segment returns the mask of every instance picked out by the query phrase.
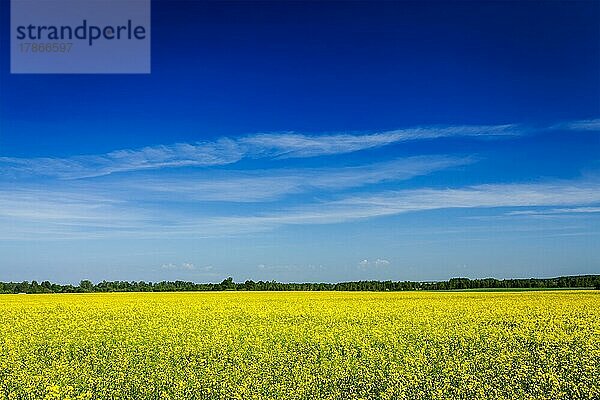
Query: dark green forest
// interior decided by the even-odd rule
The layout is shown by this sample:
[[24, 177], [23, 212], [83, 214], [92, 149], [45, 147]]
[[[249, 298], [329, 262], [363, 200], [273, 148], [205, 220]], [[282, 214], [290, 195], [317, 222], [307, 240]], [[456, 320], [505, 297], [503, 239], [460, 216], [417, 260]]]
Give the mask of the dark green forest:
[[186, 291], [223, 291], [227, 290], [238, 291], [392, 291], [437, 290], [535, 289], [582, 288], [600, 289], [600, 275], [581, 275], [550, 278], [508, 279], [499, 280], [492, 278], [479, 279], [459, 278], [453, 278], [447, 281], [425, 282], [397, 281], [361, 281], [334, 283], [284, 283], [273, 281], [256, 281], [248, 280], [242, 283], [237, 283], [230, 277], [219, 283], [197, 283], [185, 281], [164, 281], [155, 283], [140, 281], [103, 281], [95, 284], [88, 280], [83, 280], [76, 286], [69, 284], [63, 285], [44, 281], [40, 283], [36, 281], [12, 282], [0, 282], [0, 293], [26, 293], [30, 294], [43, 293], [80, 293], [103, 292], [163, 292]]

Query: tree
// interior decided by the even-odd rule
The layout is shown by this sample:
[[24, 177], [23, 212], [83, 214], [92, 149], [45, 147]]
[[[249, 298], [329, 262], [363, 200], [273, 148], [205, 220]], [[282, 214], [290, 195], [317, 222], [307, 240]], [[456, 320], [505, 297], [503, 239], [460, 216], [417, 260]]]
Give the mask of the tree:
[[81, 280], [79, 286], [80, 290], [84, 292], [92, 292], [93, 290], [93, 284], [91, 281], [87, 280]]
[[235, 284], [232, 277], [228, 277], [228, 278], [223, 280], [220, 285], [222, 288], [222, 290], [231, 290], [235, 289]]

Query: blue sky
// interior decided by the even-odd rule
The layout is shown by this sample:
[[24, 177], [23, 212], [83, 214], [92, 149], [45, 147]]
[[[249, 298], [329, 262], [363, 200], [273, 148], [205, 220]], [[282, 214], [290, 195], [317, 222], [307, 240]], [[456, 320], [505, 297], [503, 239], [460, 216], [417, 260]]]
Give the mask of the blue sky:
[[7, 1], [0, 4], [0, 280], [50, 280], [65, 282], [93, 279], [219, 281], [230, 275], [236, 280], [337, 281], [364, 279], [431, 280], [460, 276], [500, 278], [600, 273], [600, 6], [598, 2], [328, 3], [216, 3], [160, 1], [152, 3], [152, 73], [148, 75], [10, 75], [8, 46], [9, 13]]

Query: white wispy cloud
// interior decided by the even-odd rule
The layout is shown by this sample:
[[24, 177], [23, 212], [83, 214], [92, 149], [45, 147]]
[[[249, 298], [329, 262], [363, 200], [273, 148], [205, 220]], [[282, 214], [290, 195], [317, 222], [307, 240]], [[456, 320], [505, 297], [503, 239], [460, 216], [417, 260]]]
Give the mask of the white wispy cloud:
[[378, 258], [374, 260], [365, 259], [361, 260], [358, 264], [360, 268], [365, 268], [363, 269], [375, 267], [376, 268], [386, 267], [390, 265], [390, 261], [386, 259], [380, 258]]
[[[0, 157], [0, 177], [46, 176], [62, 179], [78, 179], [95, 177], [124, 172], [177, 167], [212, 167], [232, 164], [246, 158], [268, 158], [272, 159], [303, 158], [342, 154], [350, 153], [410, 141], [455, 137], [469, 137], [479, 139], [519, 136], [535, 130], [519, 124], [495, 125], [428, 126], [369, 133], [340, 133], [315, 135], [299, 134], [294, 132], [257, 134], [240, 137], [223, 137], [210, 141], [152, 146], [136, 149], [118, 150], [103, 154], [89, 155], [77, 155], [64, 158], [42, 157], [34, 158]], [[600, 118], [565, 122], [538, 129], [540, 131], [556, 129], [586, 131], [600, 131]]]
[[109, 219], [117, 219], [123, 223], [130, 220], [124, 202], [115, 199], [108, 196], [97, 195], [89, 193], [79, 193], [75, 191], [65, 191], [50, 189], [14, 188], [0, 189], [0, 217], [19, 218], [37, 220], [52, 220], [76, 223], [80, 221], [105, 221]]
[[600, 118], [594, 118], [596, 119], [579, 120], [575, 121], [571, 121], [557, 124], [551, 127], [551, 129], [569, 130], [578, 131], [600, 131]]
[[236, 138], [220, 138], [213, 141], [154, 146], [131, 150], [120, 150], [98, 155], [81, 155], [64, 158], [52, 158], [48, 157], [34, 158], [0, 157], [0, 176], [22, 177], [27, 175], [53, 177], [63, 179], [78, 179], [102, 176], [122, 172], [179, 167], [207, 167], [232, 164], [246, 158], [301, 158], [350, 153], [406, 141], [452, 137], [464, 137], [485, 138], [520, 135], [525, 129], [517, 125], [483, 125], [481, 126], [449, 126], [412, 128], [369, 134], [351, 134], [307, 135], [292, 133], [277, 133], [259, 134]]
[[[383, 192], [366, 195], [352, 195], [332, 200], [315, 201], [297, 207], [273, 206], [268, 212], [264, 209], [240, 211], [239, 215], [220, 215], [218, 210], [178, 211], [163, 207], [155, 209], [139, 204], [133, 204], [94, 197], [94, 203], [86, 205], [86, 198], [73, 197], [66, 202], [61, 198], [49, 196], [43, 203], [38, 196], [21, 195], [18, 200], [10, 199], [11, 210], [8, 206], [6, 196], [0, 196], [0, 238], [31, 238], [48, 237], [53, 238], [119, 236], [146, 237], [193, 236], [208, 237], [256, 232], [274, 229], [283, 225], [299, 225], [341, 223], [377, 217], [448, 208], [509, 208], [532, 207], [555, 207], [558, 212], [596, 212], [600, 204], [600, 183], [596, 180], [576, 180], [533, 183], [482, 185], [448, 189], [419, 189]], [[27, 214], [28, 209], [36, 210]]]
[[[369, 134], [343, 134], [312, 136], [291, 133], [255, 135], [232, 139], [222, 138], [211, 142], [149, 147], [137, 150], [116, 151], [102, 155], [78, 156], [60, 159], [44, 158], [0, 158], [0, 177], [30, 175], [37, 179], [0, 179], [0, 239], [194, 236], [209, 237], [265, 231], [284, 225], [298, 225], [339, 223], [390, 215], [448, 208], [514, 208], [503, 215], [590, 215], [600, 210], [600, 181], [593, 176], [573, 181], [558, 180], [535, 183], [493, 184], [448, 188], [429, 188], [381, 191], [383, 187], [402, 187], [399, 181], [477, 162], [475, 157], [419, 156], [388, 160], [362, 165], [300, 168], [280, 168], [256, 170], [237, 170], [214, 168], [163, 171], [159, 174], [144, 172], [155, 168], [185, 166], [207, 167], [234, 163], [245, 158], [296, 158], [347, 153], [412, 140], [465, 136], [482, 138], [522, 134], [528, 130], [516, 125], [492, 126], [462, 126], [409, 129]], [[578, 129], [590, 129], [598, 120], [571, 122]], [[549, 208], [545, 210], [518, 209], [534, 207]], [[273, 202], [289, 196], [290, 202]], [[112, 173], [138, 171], [130, 174], [112, 175]], [[207, 202], [236, 203], [215, 205]], [[302, 199], [289, 195], [303, 194]]]
[[463, 188], [433, 189], [417, 189], [401, 191], [393, 191], [370, 195], [354, 196], [331, 202], [328, 206], [332, 210], [331, 215], [347, 216], [353, 218], [404, 213], [409, 212], [450, 208], [485, 208], [508, 207], [543, 206], [582, 205], [600, 203], [600, 182], [595, 181], [560, 181], [541, 183], [495, 184], [476, 185]]
[[289, 224], [323, 224], [338, 223], [405, 213], [454, 208], [488, 208], [511, 207], [595, 205], [600, 203], [600, 185], [598, 181], [558, 181], [556, 182], [538, 183], [482, 185], [453, 189], [422, 189], [394, 191], [365, 195], [350, 196], [342, 199], [310, 204], [302, 207], [298, 207], [250, 216], [241, 216], [215, 217], [212, 222], [226, 226], [252, 226], [258, 229], [267, 229]]
[[[469, 164], [477, 160], [473, 157], [417, 156], [363, 165], [342, 167], [291, 169], [280, 169], [241, 171], [220, 171], [216, 173], [189, 173], [178, 175], [127, 178], [106, 186], [116, 185], [129, 188], [131, 196], [138, 196], [145, 199], [154, 198], [168, 199], [176, 196], [178, 200], [248, 202], [267, 201], [274, 200], [286, 195], [315, 191], [315, 190], [332, 191], [354, 188], [376, 183], [405, 180], [437, 171]], [[95, 188], [103, 184], [94, 182]]]
[[164, 145], [133, 150], [120, 150], [100, 155], [84, 155], [65, 158], [28, 158], [0, 157], [0, 170], [3, 175], [13, 175], [17, 177], [24, 175], [47, 176], [65, 179], [74, 179], [87, 178], [107, 175], [119, 172], [135, 171], [171, 167], [196, 166], [207, 167], [235, 163], [243, 157], [243, 153], [235, 141], [227, 139], [221, 139], [216, 141], [197, 144], [182, 144]]
[[[247, 221], [223, 220], [218, 216], [203, 213], [203, 207], [197, 207], [198, 201], [243, 202], [262, 202], [275, 200], [289, 194], [331, 192], [389, 181], [398, 181], [452, 167], [464, 165], [475, 161], [472, 157], [427, 156], [423, 157], [413, 157], [357, 166], [301, 169], [283, 169], [244, 171], [228, 171], [215, 174], [187, 174], [156, 177], [138, 174], [121, 179], [108, 177], [98, 180], [77, 180], [57, 181], [49, 185], [26, 183], [17, 185], [13, 183], [0, 185], [0, 229], [8, 228], [4, 235], [13, 238], [26, 238], [30, 236], [40, 236], [44, 231], [49, 237], [60, 238], [76, 234], [87, 237], [99, 237], [109, 235], [142, 235], [201, 234], [212, 235], [225, 233], [255, 231], [268, 228], [248, 225]], [[194, 211], [173, 211], [182, 205], [193, 205]], [[202, 223], [196, 222], [200, 215], [204, 215]]]
[[506, 125], [453, 126], [424, 127], [396, 130], [370, 134], [342, 134], [309, 136], [291, 133], [275, 134], [261, 134], [242, 138], [238, 141], [249, 149], [249, 153], [255, 156], [267, 156], [279, 158], [298, 158], [347, 153], [384, 146], [399, 142], [450, 137], [484, 137], [513, 136], [522, 134], [524, 129], [517, 125], [508, 124]]
[[195, 264], [187, 262], [183, 262], [185, 263], [178, 264], [172, 263], [162, 264], [161, 269], [168, 270], [178, 270], [191, 271], [196, 270]]
[[557, 208], [537, 210], [522, 210], [512, 211], [505, 214], [505, 215], [510, 216], [539, 216], [560, 215], [579, 214], [600, 213], [600, 207], [576, 207], [574, 208]]
[[276, 273], [289, 272], [305, 272], [310, 271], [312, 272], [322, 270], [324, 269], [324, 266], [320, 264], [319, 265], [313, 264], [304, 265], [294, 264], [258, 264], [257, 267], [258, 270], [264, 272]]

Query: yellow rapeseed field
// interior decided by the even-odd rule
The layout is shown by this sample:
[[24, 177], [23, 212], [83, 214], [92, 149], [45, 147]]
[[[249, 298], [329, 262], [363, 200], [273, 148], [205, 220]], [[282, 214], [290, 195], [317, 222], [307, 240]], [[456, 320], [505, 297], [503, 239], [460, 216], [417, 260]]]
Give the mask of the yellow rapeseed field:
[[321, 292], [260, 292], [10, 295], [0, 295], [0, 399], [554, 399], [600, 399], [600, 291], [549, 291], [545, 292], [406, 292], [395, 293]]

